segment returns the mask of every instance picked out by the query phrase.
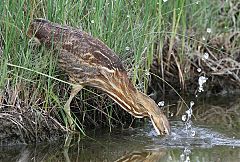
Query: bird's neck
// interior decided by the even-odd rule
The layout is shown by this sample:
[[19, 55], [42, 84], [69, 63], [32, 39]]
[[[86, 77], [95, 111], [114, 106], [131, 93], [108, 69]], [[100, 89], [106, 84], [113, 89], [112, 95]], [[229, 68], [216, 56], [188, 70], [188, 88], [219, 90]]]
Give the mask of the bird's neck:
[[103, 79], [102, 80], [101, 86], [96, 87], [98, 88], [105, 92], [119, 105], [125, 110], [135, 117], [140, 118], [147, 116], [149, 115], [145, 109], [141, 109], [137, 104], [138, 100], [142, 100], [141, 99], [137, 97], [142, 95], [142, 93], [137, 90], [129, 79], [126, 72], [115, 72], [111, 77], [107, 76]]

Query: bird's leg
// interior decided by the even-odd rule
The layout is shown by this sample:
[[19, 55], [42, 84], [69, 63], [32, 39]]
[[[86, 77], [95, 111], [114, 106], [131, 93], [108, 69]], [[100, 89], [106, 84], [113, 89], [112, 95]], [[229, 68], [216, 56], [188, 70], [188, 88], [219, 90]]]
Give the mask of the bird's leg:
[[64, 106], [64, 110], [66, 114], [67, 118], [67, 126], [69, 125], [71, 130], [75, 130], [75, 128], [72, 116], [71, 117], [70, 106], [72, 100], [76, 95], [83, 87], [82, 85], [74, 85], [72, 88], [71, 93], [69, 98]]
[[63, 154], [66, 162], [71, 162], [70, 158], [69, 157], [69, 151], [70, 145], [72, 141], [73, 137], [73, 134], [69, 133], [68, 133], [66, 137], [63, 150]]

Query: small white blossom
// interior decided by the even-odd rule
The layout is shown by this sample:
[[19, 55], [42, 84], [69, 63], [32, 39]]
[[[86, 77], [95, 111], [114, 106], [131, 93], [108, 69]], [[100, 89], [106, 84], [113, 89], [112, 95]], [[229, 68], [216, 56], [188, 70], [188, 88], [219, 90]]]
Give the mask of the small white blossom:
[[196, 70], [200, 73], [202, 71], [201, 68], [199, 68]]

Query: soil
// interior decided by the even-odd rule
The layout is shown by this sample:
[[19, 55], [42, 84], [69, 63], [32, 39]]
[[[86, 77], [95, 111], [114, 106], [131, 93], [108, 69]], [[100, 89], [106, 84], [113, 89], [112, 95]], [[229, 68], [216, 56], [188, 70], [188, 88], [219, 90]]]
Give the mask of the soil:
[[0, 145], [4, 146], [5, 145], [27, 144], [47, 141], [51, 141], [56, 140], [63, 136], [66, 133], [64, 127], [55, 119], [48, 114], [47, 114], [42, 110], [40, 111], [36, 109], [32, 108], [25, 109], [23, 108], [20, 109], [16, 108], [0, 107]]

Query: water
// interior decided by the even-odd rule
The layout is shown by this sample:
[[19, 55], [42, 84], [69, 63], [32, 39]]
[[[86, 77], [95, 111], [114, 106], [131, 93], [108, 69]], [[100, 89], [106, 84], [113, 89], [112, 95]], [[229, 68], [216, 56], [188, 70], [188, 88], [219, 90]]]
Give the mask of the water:
[[[0, 162], [23, 161], [21, 162], [30, 161], [90, 161], [94, 162], [109, 161], [109, 162], [116, 161], [140, 162], [177, 161], [183, 162], [187, 161], [200, 162], [219, 161], [228, 162], [240, 161], [240, 148], [239, 115], [240, 105], [239, 99], [234, 99], [235, 102], [228, 100], [225, 105], [219, 102], [219, 105], [202, 104], [193, 108], [193, 113], [191, 126], [191, 130], [186, 129], [185, 122], [181, 121], [181, 116], [171, 119], [172, 134], [170, 136], [161, 138], [156, 136], [153, 128], [150, 123], [141, 128], [121, 130], [115, 130], [111, 133], [106, 130], [98, 130], [88, 133], [90, 137], [80, 138], [77, 135], [73, 137], [70, 147], [66, 148], [63, 147], [64, 139], [52, 143], [38, 144], [35, 146], [26, 146], [0, 147]], [[228, 110], [223, 110], [225, 114], [220, 111], [219, 107], [223, 107], [228, 105]], [[183, 115], [188, 109], [181, 111]], [[194, 131], [194, 136], [190, 133]]]

